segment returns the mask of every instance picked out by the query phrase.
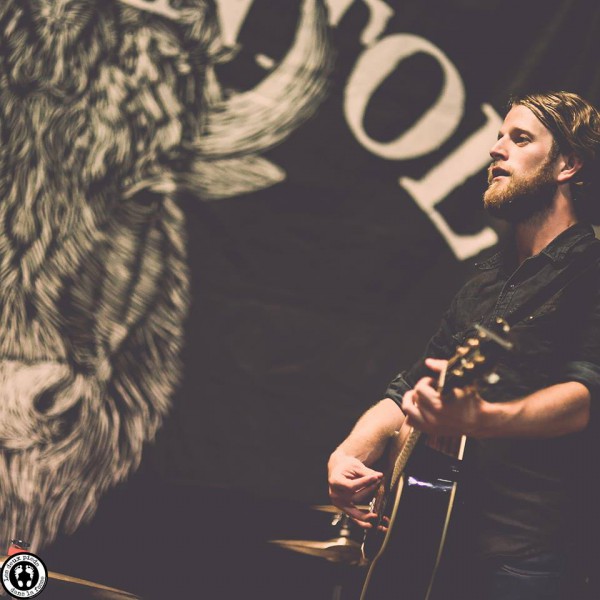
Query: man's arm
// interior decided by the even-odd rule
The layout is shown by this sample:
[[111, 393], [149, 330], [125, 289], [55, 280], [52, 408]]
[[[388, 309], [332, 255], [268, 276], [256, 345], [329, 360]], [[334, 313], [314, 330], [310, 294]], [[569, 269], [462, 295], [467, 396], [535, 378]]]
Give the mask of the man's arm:
[[[423, 378], [416, 384], [415, 388], [404, 395], [402, 409], [407, 415], [407, 423], [426, 433], [442, 435], [456, 435], [463, 434], [477, 438], [501, 437], [506, 438], [545, 438], [562, 436], [585, 429], [589, 423], [591, 397], [588, 388], [580, 382], [571, 381], [550, 386], [522, 398], [500, 403], [488, 403], [472, 388], [456, 390], [451, 397], [442, 399], [436, 389], [434, 378]], [[440, 373], [446, 361], [427, 359], [428, 367]]]
[[401, 426], [404, 420], [404, 416], [397, 403], [387, 397], [372, 407], [360, 418], [347, 438], [331, 455], [328, 465], [328, 476], [330, 497], [334, 504], [355, 519], [358, 524], [364, 527], [372, 526], [366, 520], [373, 515], [357, 508], [355, 503], [371, 495], [382, 478], [383, 474], [368, 467], [382, 455], [388, 440]]
[[565, 382], [539, 390], [523, 398], [510, 402], [493, 404], [487, 403], [487, 409], [479, 430], [474, 431], [472, 435], [476, 437], [514, 437], [543, 438], [556, 437], [578, 432], [586, 428], [589, 422], [591, 397], [587, 388], [579, 382]]

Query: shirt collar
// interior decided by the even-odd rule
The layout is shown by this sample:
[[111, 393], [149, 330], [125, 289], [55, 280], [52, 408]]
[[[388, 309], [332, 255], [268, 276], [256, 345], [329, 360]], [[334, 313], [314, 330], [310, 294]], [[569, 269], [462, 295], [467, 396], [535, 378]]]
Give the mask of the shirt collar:
[[594, 237], [594, 230], [589, 224], [583, 223], [577, 223], [561, 233], [544, 248], [540, 254], [543, 254], [550, 258], [553, 263], [562, 262], [575, 246], [584, 239]]
[[[562, 262], [576, 245], [584, 239], [591, 238], [595, 236], [593, 228], [588, 223], [576, 223], [564, 231], [551, 241], [539, 254], [547, 257], [555, 264]], [[490, 270], [501, 266], [511, 261], [514, 257], [514, 249], [510, 248], [499, 251], [488, 259], [475, 265], [482, 270]]]

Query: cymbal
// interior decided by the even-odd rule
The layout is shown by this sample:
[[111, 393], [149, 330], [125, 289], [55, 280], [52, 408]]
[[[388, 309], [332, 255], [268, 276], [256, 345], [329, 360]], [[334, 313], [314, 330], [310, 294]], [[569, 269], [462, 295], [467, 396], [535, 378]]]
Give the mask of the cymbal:
[[[48, 579], [53, 579], [75, 585], [101, 591], [103, 593], [101, 597], [112, 600], [140, 600], [139, 597], [131, 593], [125, 591], [86, 580], [55, 572], [49, 571], [48, 574]], [[0, 562], [3, 564], [10, 556], [0, 556]]]
[[[333, 505], [312, 505], [310, 508], [317, 511], [333, 514], [339, 514], [343, 512], [342, 510], [337, 507]], [[369, 510], [369, 505], [357, 505], [357, 508], [361, 510]]]
[[297, 552], [323, 558], [331, 562], [353, 565], [361, 564], [363, 561], [363, 554], [359, 543], [347, 537], [340, 537], [324, 541], [302, 540], [271, 540], [268, 542], [274, 544], [286, 549]]

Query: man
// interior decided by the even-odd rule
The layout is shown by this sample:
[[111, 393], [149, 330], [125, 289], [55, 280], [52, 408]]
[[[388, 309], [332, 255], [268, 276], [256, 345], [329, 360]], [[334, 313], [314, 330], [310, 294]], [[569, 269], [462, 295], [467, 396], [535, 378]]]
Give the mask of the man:
[[[370, 467], [381, 456], [390, 437], [406, 422], [429, 435], [468, 435], [469, 449], [477, 454], [477, 496], [472, 507], [475, 552], [487, 572], [483, 586], [471, 595], [479, 600], [576, 599], [566, 560], [580, 539], [571, 516], [580, 513], [575, 482], [595, 421], [591, 417], [600, 398], [600, 261], [592, 228], [586, 222], [594, 212], [596, 199], [590, 197], [600, 152], [600, 113], [575, 93], [533, 94], [514, 99], [490, 153], [492, 160], [483, 204], [490, 213], [513, 224], [514, 234], [510, 248], [479, 266], [480, 271], [456, 296], [425, 352], [426, 358], [391, 382], [384, 399], [363, 414], [347, 439], [333, 452], [328, 464], [331, 501], [367, 529], [371, 515], [356, 506], [374, 492], [383, 475]], [[436, 377], [474, 323], [491, 324], [497, 316], [508, 317], [559, 276], [565, 282], [559, 290], [517, 321], [512, 330], [518, 351], [503, 358], [497, 368], [501, 380], [496, 385], [455, 390], [442, 399], [436, 388]], [[466, 598], [465, 592], [445, 598]], [[589, 464], [582, 475], [591, 477]]]

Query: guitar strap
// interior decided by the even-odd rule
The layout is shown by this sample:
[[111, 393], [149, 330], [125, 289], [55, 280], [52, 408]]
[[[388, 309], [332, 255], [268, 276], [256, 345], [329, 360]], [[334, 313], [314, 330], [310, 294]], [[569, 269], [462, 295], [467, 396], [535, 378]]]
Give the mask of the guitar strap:
[[535, 293], [521, 305], [503, 318], [511, 327], [523, 319], [527, 318], [538, 308], [551, 299], [594, 266], [595, 262], [600, 256], [600, 243], [593, 243], [581, 253], [581, 256], [565, 269], [550, 282]]

